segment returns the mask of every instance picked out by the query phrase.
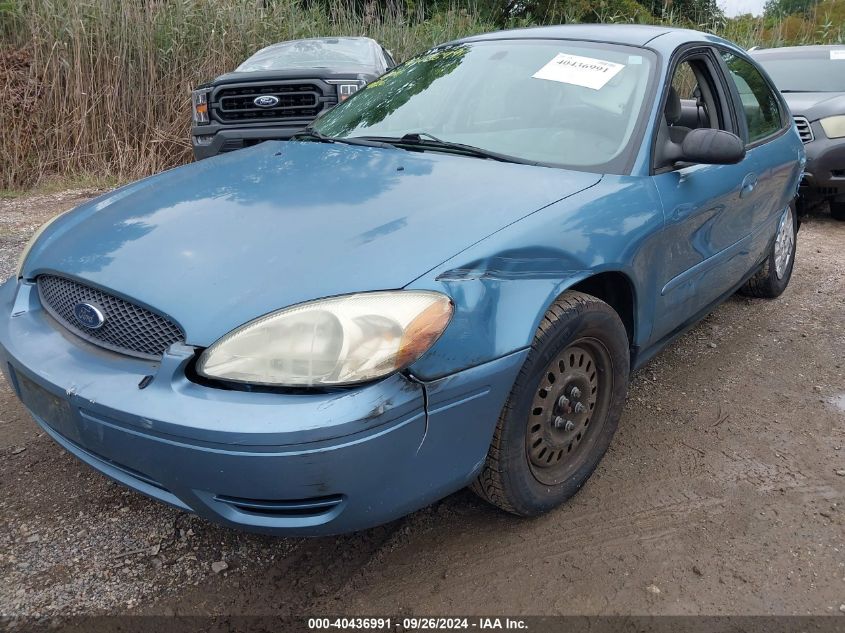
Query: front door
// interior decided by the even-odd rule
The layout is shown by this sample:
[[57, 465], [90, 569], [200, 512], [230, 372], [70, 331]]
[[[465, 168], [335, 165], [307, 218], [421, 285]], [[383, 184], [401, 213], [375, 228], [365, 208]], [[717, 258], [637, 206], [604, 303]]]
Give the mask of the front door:
[[659, 281], [653, 339], [660, 340], [701, 313], [735, 286], [751, 265], [750, 245], [755, 206], [759, 204], [758, 167], [751, 153], [737, 165], [708, 165], [698, 164], [660, 165], [660, 141], [667, 136], [679, 144], [692, 127], [709, 127], [740, 133], [739, 123], [731, 104], [729, 86], [711, 49], [697, 49], [688, 53], [674, 65], [672, 86], [666, 90], [665, 125], [658, 135], [653, 181], [663, 204], [665, 223], [664, 239], [665, 249]]

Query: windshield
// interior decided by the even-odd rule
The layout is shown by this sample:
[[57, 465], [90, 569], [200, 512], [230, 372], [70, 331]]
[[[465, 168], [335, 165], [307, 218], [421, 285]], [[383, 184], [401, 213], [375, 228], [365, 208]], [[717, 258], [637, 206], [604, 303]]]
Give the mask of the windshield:
[[756, 58], [771, 77], [780, 91], [811, 92], [845, 92], [845, 49], [835, 50], [825, 51], [818, 56], [782, 57], [772, 54], [760, 56]]
[[376, 81], [319, 119], [313, 128], [327, 136], [350, 138], [369, 136], [397, 138], [405, 135], [425, 134], [449, 143], [459, 143], [528, 161], [599, 172], [623, 173], [636, 143], [632, 142], [648, 89], [656, 60], [651, 52], [641, 49], [605, 44], [566, 41], [508, 40], [452, 45], [436, 49], [407, 62]]
[[366, 66], [373, 65], [375, 60], [370, 42], [364, 39], [353, 39], [338, 38], [334, 39], [316, 39], [292, 41], [273, 45], [259, 51], [242, 63], [235, 71], [240, 72], [249, 72], [295, 68], [306, 68], [340, 66]]

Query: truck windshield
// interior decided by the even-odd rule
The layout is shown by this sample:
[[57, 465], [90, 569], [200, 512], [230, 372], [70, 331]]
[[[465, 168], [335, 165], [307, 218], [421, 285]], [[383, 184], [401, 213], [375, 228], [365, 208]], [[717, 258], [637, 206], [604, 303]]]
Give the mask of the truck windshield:
[[326, 137], [395, 139], [420, 135], [450, 143], [459, 143], [531, 162], [597, 172], [624, 173], [626, 163], [639, 144], [646, 97], [650, 93], [656, 62], [653, 53], [644, 49], [586, 42], [535, 40], [504, 40], [457, 44], [437, 48], [402, 65], [372, 83], [318, 120], [313, 129]]
[[328, 39], [313, 39], [285, 42], [267, 47], [259, 51], [245, 61], [237, 68], [235, 72], [249, 72], [290, 69], [296, 68], [371, 66], [375, 61], [372, 47], [368, 40], [355, 38], [330, 38]]

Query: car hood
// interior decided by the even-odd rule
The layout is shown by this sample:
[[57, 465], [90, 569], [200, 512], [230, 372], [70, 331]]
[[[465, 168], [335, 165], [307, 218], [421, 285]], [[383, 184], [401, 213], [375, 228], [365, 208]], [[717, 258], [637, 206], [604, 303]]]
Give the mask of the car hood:
[[829, 116], [845, 114], [845, 94], [832, 92], [810, 92], [790, 93], [786, 92], [783, 95], [793, 115], [806, 117], [810, 122]]
[[442, 154], [314, 142], [267, 142], [255, 147], [184, 166], [130, 185], [86, 204], [51, 225], [31, 251], [23, 274], [29, 279], [48, 271], [82, 280], [169, 316], [184, 328], [188, 343], [205, 347], [233, 328], [261, 315], [302, 301], [360, 291], [400, 288], [471, 245], [524, 216], [597, 183], [601, 175]]

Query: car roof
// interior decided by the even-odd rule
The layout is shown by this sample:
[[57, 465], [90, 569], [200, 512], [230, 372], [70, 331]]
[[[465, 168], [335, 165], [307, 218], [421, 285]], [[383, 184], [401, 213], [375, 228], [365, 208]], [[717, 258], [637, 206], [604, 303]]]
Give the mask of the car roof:
[[699, 31], [651, 25], [622, 24], [576, 24], [525, 28], [500, 31], [464, 38], [459, 42], [467, 42], [506, 39], [562, 39], [603, 42], [637, 46], [644, 46], [656, 38], [668, 34], [676, 35], [675, 39], [684, 39], [688, 41], [727, 41]]
[[756, 58], [760, 58], [768, 56], [777, 57], [803, 57], [808, 58], [823, 57], [827, 57], [831, 50], [845, 50], [845, 45], [809, 45], [807, 46], [800, 46], [782, 47], [763, 49], [757, 49], [749, 53]]

